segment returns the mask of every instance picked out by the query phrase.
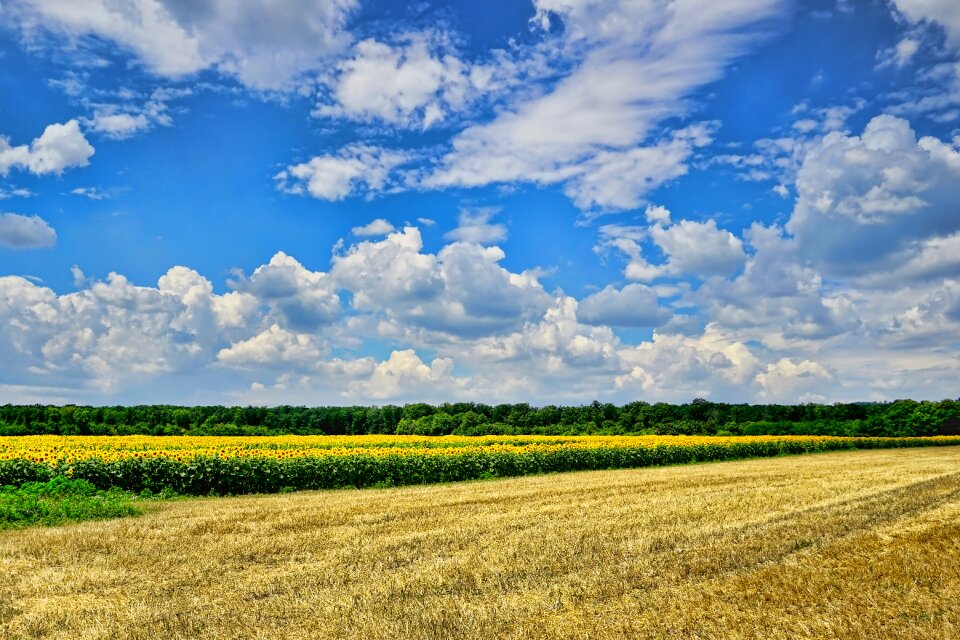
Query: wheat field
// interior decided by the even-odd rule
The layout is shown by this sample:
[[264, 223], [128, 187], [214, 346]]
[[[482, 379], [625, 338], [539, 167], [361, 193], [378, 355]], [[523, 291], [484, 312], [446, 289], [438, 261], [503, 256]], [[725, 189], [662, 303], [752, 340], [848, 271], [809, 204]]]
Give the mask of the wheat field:
[[930, 449], [857, 451], [638, 470], [573, 473], [447, 485], [186, 500], [163, 503], [143, 517], [0, 533], [0, 638], [457, 638], [960, 638], [960, 446]]

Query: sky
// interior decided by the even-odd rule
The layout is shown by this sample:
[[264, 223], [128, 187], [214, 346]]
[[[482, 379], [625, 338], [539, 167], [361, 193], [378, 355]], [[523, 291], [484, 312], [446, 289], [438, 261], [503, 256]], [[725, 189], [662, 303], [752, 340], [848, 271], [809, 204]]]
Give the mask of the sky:
[[230, 0], [0, 0], [0, 403], [371, 404], [456, 401], [554, 403], [691, 401], [787, 403], [956, 398], [960, 367], [960, 11], [954, 0], [512, 0], [508, 1]]

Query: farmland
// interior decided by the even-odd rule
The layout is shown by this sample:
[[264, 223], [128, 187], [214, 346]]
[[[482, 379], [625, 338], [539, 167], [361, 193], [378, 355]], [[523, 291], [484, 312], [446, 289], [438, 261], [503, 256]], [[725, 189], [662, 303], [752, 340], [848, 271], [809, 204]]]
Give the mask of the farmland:
[[944, 446], [960, 444], [960, 437], [884, 438], [809, 436], [578, 436], [440, 437], [382, 436], [282, 436], [270, 437], [166, 436], [13, 436], [0, 439], [0, 485], [15, 485], [61, 477], [86, 481], [102, 489], [114, 488], [136, 492], [172, 492], [191, 495], [264, 493], [293, 490], [420, 484], [567, 471], [629, 468], [854, 449]]
[[0, 532], [0, 636], [11, 638], [452, 638], [949, 638], [960, 633], [960, 447], [857, 451], [664, 468], [557, 474], [451, 485], [171, 501], [142, 517]]

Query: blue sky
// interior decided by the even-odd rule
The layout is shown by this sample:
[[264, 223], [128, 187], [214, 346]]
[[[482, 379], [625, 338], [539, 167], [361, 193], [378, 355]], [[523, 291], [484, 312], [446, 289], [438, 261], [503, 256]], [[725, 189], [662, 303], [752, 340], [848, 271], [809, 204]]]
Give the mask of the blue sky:
[[960, 355], [960, 12], [951, 0], [789, 2], [784, 0], [542, 0], [498, 3], [307, 0], [234, 3], [224, 0], [11, 0], [0, 9], [0, 402], [353, 404], [457, 400], [579, 403], [594, 400], [809, 402], [955, 397]]

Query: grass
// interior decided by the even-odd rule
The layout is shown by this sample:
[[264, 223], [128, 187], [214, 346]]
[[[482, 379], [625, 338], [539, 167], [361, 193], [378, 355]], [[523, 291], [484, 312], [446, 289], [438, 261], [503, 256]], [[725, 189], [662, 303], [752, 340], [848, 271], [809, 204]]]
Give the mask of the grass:
[[664, 468], [560, 474], [463, 484], [172, 501], [139, 518], [0, 532], [0, 638], [520, 638], [960, 638], [960, 446], [928, 449], [857, 451]]
[[0, 487], [0, 530], [36, 525], [56, 525], [87, 520], [97, 520], [140, 514], [140, 510], [130, 502], [135, 498], [131, 494], [118, 490], [100, 490], [87, 481], [56, 477], [46, 482], [28, 482], [18, 487], [10, 486]]

